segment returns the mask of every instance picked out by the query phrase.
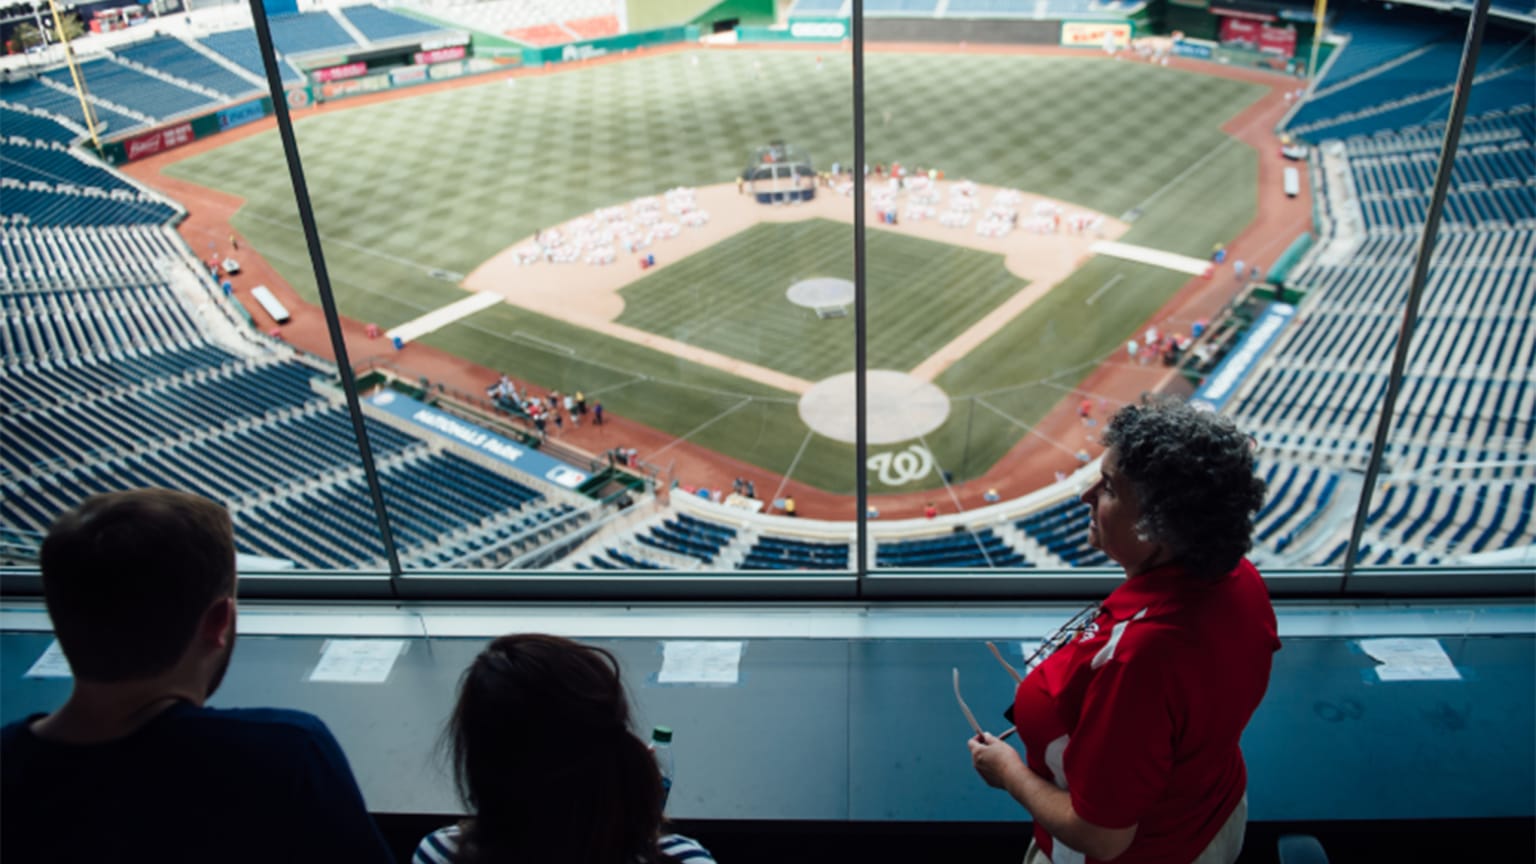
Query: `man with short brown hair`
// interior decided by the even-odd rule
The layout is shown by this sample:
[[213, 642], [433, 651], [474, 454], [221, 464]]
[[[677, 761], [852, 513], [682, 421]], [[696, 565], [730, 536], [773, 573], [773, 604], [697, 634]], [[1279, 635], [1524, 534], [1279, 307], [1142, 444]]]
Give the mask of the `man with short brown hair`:
[[41, 564], [44, 595], [55, 633], [75, 679], [70, 697], [58, 710], [9, 724], [0, 733], [0, 798], [5, 802], [0, 861], [388, 861], [392, 859], [368, 813], [341, 748], [318, 717], [284, 709], [213, 709], [204, 706], [227, 670], [236, 637], [235, 550], [230, 514], [222, 507], [196, 495], [164, 489], [140, 489], [95, 496], [57, 519], [42, 545]]

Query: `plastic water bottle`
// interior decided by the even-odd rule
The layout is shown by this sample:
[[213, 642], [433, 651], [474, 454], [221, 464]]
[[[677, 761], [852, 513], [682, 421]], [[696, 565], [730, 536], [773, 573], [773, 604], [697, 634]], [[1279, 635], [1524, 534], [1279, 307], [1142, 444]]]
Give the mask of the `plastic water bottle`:
[[672, 787], [675, 769], [674, 754], [671, 744], [673, 733], [669, 727], [663, 726], [655, 726], [653, 730], [650, 744], [650, 748], [654, 754], [660, 771], [663, 791], [663, 806], [665, 806]]

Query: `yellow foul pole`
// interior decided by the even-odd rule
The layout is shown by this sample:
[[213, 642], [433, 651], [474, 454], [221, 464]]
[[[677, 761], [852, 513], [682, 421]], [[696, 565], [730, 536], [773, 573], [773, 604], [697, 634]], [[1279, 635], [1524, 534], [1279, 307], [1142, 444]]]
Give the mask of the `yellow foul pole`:
[[1324, 34], [1324, 25], [1327, 8], [1327, 0], [1315, 0], [1314, 11], [1315, 23], [1308, 70], [1309, 86], [1315, 87], [1315, 78], [1317, 70], [1317, 62], [1320, 45]]
[[99, 138], [95, 113], [89, 100], [85, 82], [63, 24], [62, 14], [56, 0], [48, 0], [58, 37], [65, 50], [66, 59], [82, 109], [83, 115], [94, 146], [98, 154], [102, 154], [102, 146]]

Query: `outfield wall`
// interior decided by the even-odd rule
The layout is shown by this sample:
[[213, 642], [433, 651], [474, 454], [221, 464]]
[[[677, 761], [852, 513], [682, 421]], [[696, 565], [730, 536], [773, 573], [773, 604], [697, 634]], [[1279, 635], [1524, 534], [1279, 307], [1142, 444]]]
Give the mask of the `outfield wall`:
[[1053, 45], [1059, 44], [1062, 22], [1058, 21], [975, 19], [923, 19], [869, 18], [864, 23], [865, 37], [871, 41], [902, 42]]
[[825, 18], [796, 18], [785, 28], [749, 26], [737, 27], [736, 34], [739, 42], [840, 42], [851, 37], [848, 19], [829, 17]]
[[116, 141], [103, 142], [101, 155], [108, 164], [121, 164], [154, 155], [268, 116], [272, 112], [270, 96], [263, 96], [243, 103], [239, 103], [190, 119], [170, 123], [148, 131], [139, 130]]
[[698, 26], [688, 25], [636, 32], [542, 48], [528, 48], [523, 51], [523, 64], [530, 66], [560, 62], [579, 61], [629, 51], [639, 48], [683, 42], [693, 42], [698, 40], [700, 34]]
[[[155, 155], [266, 117], [274, 113], [270, 96], [262, 96], [192, 118], [168, 123], [149, 130], [137, 130], [116, 140], [103, 142], [101, 155], [108, 164], [118, 165]], [[473, 72], [473, 60], [456, 60], [451, 62], [401, 67], [375, 74], [335, 81], [291, 86], [285, 90], [285, 97], [291, 109], [302, 109], [318, 102], [434, 82], [462, 76]]]
[[[285, 94], [291, 108], [300, 109], [319, 102], [439, 81], [475, 73], [475, 60], [465, 58], [463, 45], [433, 48], [423, 44], [423, 50], [413, 52], [414, 65], [397, 66], [366, 74], [366, 64], [343, 54], [327, 60], [330, 66], [306, 70], [311, 83], [288, 88]], [[272, 113], [271, 98], [265, 96], [202, 115], [136, 133], [103, 144], [103, 157], [109, 164], [121, 164], [154, 155], [265, 117]], [[522, 53], [523, 64], [534, 65], [582, 60], [652, 46], [697, 41], [700, 28], [690, 25], [658, 29], [544, 48], [526, 48]]]

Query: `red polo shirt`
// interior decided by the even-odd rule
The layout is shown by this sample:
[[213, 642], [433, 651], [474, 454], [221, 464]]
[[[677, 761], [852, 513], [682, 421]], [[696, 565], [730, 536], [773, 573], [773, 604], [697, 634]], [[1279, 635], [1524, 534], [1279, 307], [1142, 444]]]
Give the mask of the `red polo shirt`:
[[[1138, 826], [1134, 841], [1115, 864], [1189, 864], [1207, 847], [1246, 791], [1246, 772], [1239, 746], [1240, 735], [1268, 689], [1273, 652], [1280, 648], [1275, 616], [1263, 581], [1251, 563], [1244, 559], [1232, 572], [1215, 581], [1198, 582], [1174, 564], [1130, 578], [1106, 599], [1097, 618], [1075, 639], [1053, 654], [1019, 685], [1013, 713], [1031, 770], [1069, 792], [1076, 814], [1106, 829]], [[1036, 823], [1036, 840], [1056, 864], [1092, 861], [1055, 840]]]

